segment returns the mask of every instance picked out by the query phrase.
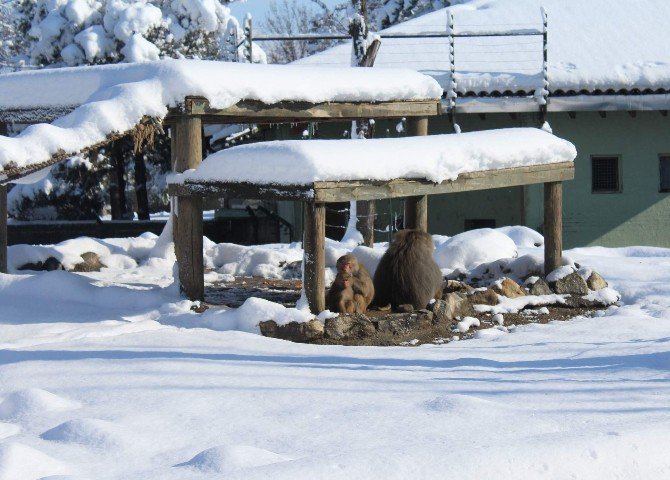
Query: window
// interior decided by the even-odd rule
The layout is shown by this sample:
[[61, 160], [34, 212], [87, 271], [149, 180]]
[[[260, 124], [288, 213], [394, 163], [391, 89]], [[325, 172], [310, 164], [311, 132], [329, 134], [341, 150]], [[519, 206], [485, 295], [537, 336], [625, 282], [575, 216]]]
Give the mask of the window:
[[616, 193], [621, 192], [620, 163], [620, 158], [616, 156], [592, 156], [592, 193]]
[[659, 192], [670, 192], [670, 155], [660, 155], [659, 158], [660, 179], [660, 183]]
[[464, 224], [464, 230], [466, 231], [483, 228], [496, 228], [496, 223], [495, 219], [465, 219]]

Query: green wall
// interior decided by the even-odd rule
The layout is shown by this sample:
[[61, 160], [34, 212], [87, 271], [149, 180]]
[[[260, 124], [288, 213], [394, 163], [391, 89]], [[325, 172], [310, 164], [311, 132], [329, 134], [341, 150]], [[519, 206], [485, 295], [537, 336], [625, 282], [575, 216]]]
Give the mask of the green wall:
[[[549, 113], [548, 120], [555, 134], [574, 143], [578, 151], [575, 180], [564, 183], [564, 246], [568, 248], [591, 245], [611, 246], [648, 245], [670, 247], [670, 193], [660, 193], [658, 154], [670, 154], [670, 117], [663, 116], [658, 112], [639, 112], [633, 117], [626, 112], [608, 112], [604, 119], [596, 112], [578, 112], [573, 119], [566, 113]], [[541, 185], [527, 186], [429, 197], [429, 228], [432, 233], [452, 235], [464, 231], [465, 219], [495, 219], [496, 226], [524, 224], [541, 232], [543, 219], [543, 190]], [[621, 159], [621, 176], [623, 188], [620, 193], [591, 193], [591, 155], [618, 155]], [[519, 114], [513, 118], [507, 114], [486, 114], [483, 118], [473, 113], [456, 117], [463, 132], [509, 127], [538, 126], [538, 116], [534, 114]], [[387, 224], [393, 213], [402, 213], [401, 201], [380, 201], [378, 207], [380, 224]], [[320, 138], [342, 138], [342, 133], [350, 125], [338, 124], [322, 124], [319, 129]], [[447, 117], [430, 118], [429, 134], [449, 133], [453, 131]], [[377, 122], [377, 137], [384, 136], [387, 129], [395, 136], [395, 122]], [[387, 235], [379, 234], [379, 240], [385, 240]], [[295, 223], [302, 223], [297, 212]]]

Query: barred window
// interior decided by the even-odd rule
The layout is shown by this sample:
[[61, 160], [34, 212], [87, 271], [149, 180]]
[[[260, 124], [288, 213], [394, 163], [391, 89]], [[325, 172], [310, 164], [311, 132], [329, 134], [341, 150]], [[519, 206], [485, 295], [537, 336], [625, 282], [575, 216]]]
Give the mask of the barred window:
[[621, 192], [620, 163], [619, 157], [615, 156], [592, 156], [592, 193], [616, 193]]
[[670, 192], [670, 155], [662, 155], [659, 157], [660, 179], [660, 192]]

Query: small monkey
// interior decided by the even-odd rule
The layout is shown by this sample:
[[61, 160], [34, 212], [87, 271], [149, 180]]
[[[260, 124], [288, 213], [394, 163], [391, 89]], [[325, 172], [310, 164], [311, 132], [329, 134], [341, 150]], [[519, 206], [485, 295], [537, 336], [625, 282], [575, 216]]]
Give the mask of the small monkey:
[[356, 313], [361, 313], [365, 312], [372, 301], [374, 297], [375, 291], [374, 285], [371, 277], [367, 269], [359, 263], [356, 257], [350, 254], [346, 254], [338, 259], [336, 265], [338, 273], [346, 273], [352, 275], [352, 288], [355, 295], [356, 308]]
[[326, 306], [331, 312], [346, 313], [355, 313], [357, 310], [357, 305], [353, 287], [353, 275], [345, 272], [339, 272], [336, 276], [326, 296]]

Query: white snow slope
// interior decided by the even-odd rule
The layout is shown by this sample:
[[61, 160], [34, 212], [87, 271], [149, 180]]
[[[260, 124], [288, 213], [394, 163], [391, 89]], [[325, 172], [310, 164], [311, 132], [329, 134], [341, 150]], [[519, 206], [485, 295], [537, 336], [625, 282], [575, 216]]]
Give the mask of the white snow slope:
[[[520, 479], [661, 479], [670, 476], [668, 396], [670, 385], [670, 250], [637, 247], [621, 249], [587, 248], [567, 252], [574, 259], [600, 272], [623, 296], [623, 306], [609, 309], [602, 317], [519, 327], [511, 334], [486, 335], [473, 340], [415, 347], [352, 347], [300, 345], [242, 332], [170, 326], [170, 320], [180, 316], [183, 325], [196, 324], [197, 314], [189, 312], [190, 302], [179, 302], [173, 290], [158, 288], [169, 283], [169, 266], [148, 262], [134, 269], [110, 269], [86, 276], [63, 272], [0, 276], [0, 480], [32, 480], [58, 474], [74, 479], [348, 479]], [[536, 248], [519, 248], [519, 254], [542, 252]]]
[[[389, 33], [405, 33], [446, 32], [448, 10], [454, 13], [454, 33], [501, 32], [511, 30], [527, 30], [542, 31], [541, 7], [546, 8], [548, 19], [548, 74], [550, 90], [641, 89], [667, 88], [670, 81], [670, 51], [667, 47], [670, 38], [666, 20], [670, 15], [670, 2], [663, 0], [460, 0], [450, 7], [408, 21], [385, 30]], [[461, 93], [523, 90], [532, 92], [542, 87], [542, 36], [531, 37], [459, 38], [455, 39], [455, 59], [457, 91]], [[413, 69], [434, 76], [446, 90], [449, 83], [449, 50], [447, 38], [383, 39], [374, 67], [389, 67], [400, 66]], [[349, 65], [351, 46], [346, 44], [298, 61], [303, 64]]]
[[211, 155], [195, 170], [171, 178], [180, 181], [217, 181], [283, 184], [306, 184], [317, 181], [361, 180], [366, 179], [387, 181], [399, 178], [417, 178], [426, 179], [437, 183], [457, 178], [460, 173], [562, 162], [572, 162], [576, 156], [576, 149], [571, 143], [539, 129], [529, 128], [511, 128], [470, 133], [362, 140], [358, 139], [349, 140], [277, 141], [256, 143], [229, 148]]
[[377, 101], [439, 99], [442, 92], [436, 81], [429, 77], [408, 69], [387, 70], [383, 72], [370, 69], [248, 64], [192, 60], [174, 60], [166, 59], [158, 62], [50, 69], [0, 75], [0, 109], [19, 109], [35, 107], [78, 106], [74, 111], [50, 124], [31, 125], [16, 137], [0, 137], [0, 170], [10, 165], [21, 167], [45, 161], [60, 150], [74, 153], [102, 141], [111, 133], [129, 131], [145, 116], [163, 118], [171, 107], [175, 107], [188, 96], [204, 96], [214, 108], [225, 108], [243, 100], [258, 100], [268, 104], [284, 101], [326, 102], [331, 101]]

